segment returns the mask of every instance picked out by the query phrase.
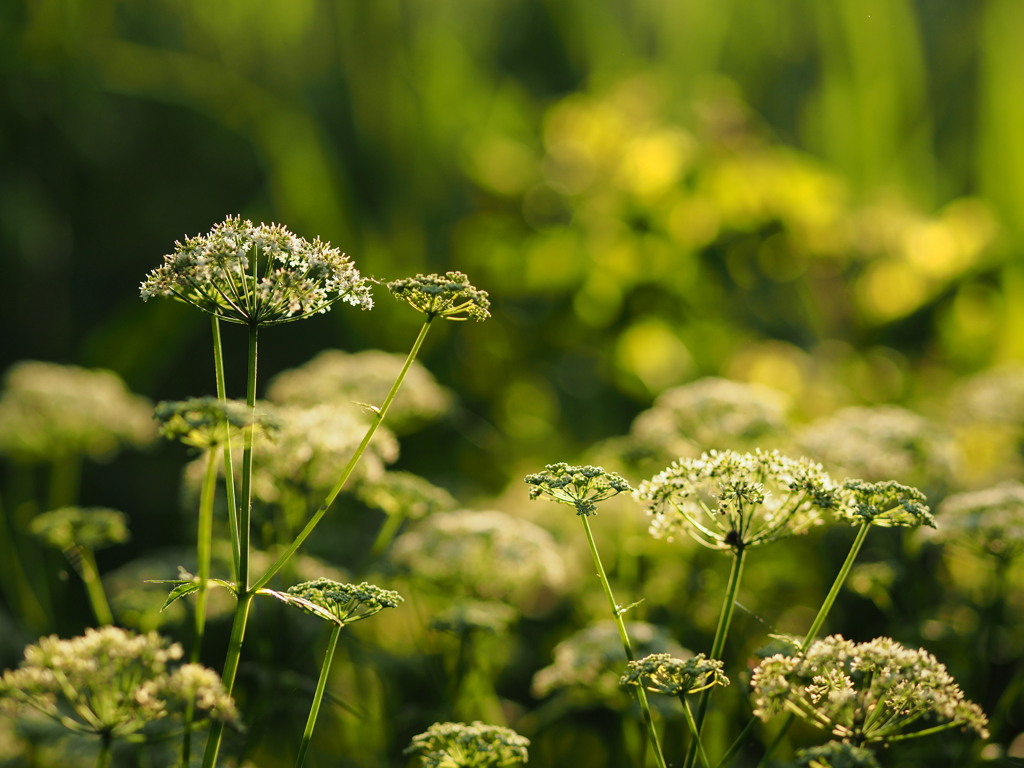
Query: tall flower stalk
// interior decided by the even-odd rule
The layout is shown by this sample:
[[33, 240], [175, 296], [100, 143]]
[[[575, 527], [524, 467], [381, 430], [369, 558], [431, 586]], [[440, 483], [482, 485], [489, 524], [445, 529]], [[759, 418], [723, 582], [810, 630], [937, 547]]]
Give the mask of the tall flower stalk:
[[[528, 475], [524, 481], [531, 486], [530, 499], [536, 499], [544, 496], [556, 502], [573, 506], [582, 523], [594, 564], [622, 642], [627, 660], [631, 662], [635, 660], [629, 636], [622, 616], [626, 610], [617, 603], [598, 551], [588, 519], [592, 515], [597, 514], [597, 504], [620, 493], [633, 490], [624, 478], [594, 466], [574, 466], [563, 463], [546, 465], [544, 472]], [[667, 767], [644, 688], [639, 686], [634, 689], [647, 730], [648, 740], [659, 768]]]

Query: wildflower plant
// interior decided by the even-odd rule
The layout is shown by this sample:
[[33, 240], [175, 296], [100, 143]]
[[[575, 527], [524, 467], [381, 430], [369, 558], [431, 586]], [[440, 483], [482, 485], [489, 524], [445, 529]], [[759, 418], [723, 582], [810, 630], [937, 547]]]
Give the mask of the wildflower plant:
[[141, 635], [116, 627], [86, 630], [85, 635], [65, 640], [51, 635], [26, 648], [21, 667], [5, 672], [0, 680], [0, 707], [15, 716], [31, 709], [43, 714], [72, 731], [95, 736], [101, 740], [97, 766], [109, 766], [111, 746], [114, 740], [143, 741], [158, 735], [158, 726], [184, 717], [187, 710], [194, 709], [205, 718], [233, 724], [239, 720], [236, 707], [214, 671], [191, 663], [171, 668], [183, 656], [183, 649], [153, 632]]
[[392, 281], [387, 284], [388, 289], [395, 298], [406, 301], [415, 309], [423, 313], [429, 320], [438, 317], [449, 320], [460, 321], [471, 319], [479, 322], [488, 319], [490, 303], [487, 293], [476, 288], [469, 282], [465, 273], [450, 271], [443, 275], [433, 274], [423, 275]]
[[880, 764], [871, 751], [867, 748], [840, 741], [830, 741], [823, 745], [799, 750], [792, 768], [881, 768]]
[[853, 643], [836, 634], [813, 643], [803, 654], [793, 655], [778, 654], [765, 659], [754, 669], [751, 682], [756, 715], [764, 721], [785, 711], [854, 745], [887, 744], [957, 728], [973, 731], [982, 738], [988, 738], [987, 719], [980, 707], [968, 700], [943, 665], [924, 649], [909, 649], [889, 638], [882, 637], [863, 643]]
[[419, 756], [421, 768], [503, 768], [527, 763], [530, 741], [509, 728], [475, 721], [469, 724], [457, 722], [434, 723], [424, 732], [414, 736], [404, 753]]
[[[596, 466], [576, 466], [562, 462], [546, 465], [542, 472], [526, 475], [525, 482], [530, 486], [529, 497], [533, 500], [543, 497], [553, 501], [573, 507], [583, 526], [592, 558], [615, 622], [628, 661], [635, 660], [630, 640], [622, 615], [626, 611], [616, 601], [598, 551], [590, 526], [588, 518], [597, 513], [597, 504], [621, 493], [633, 491], [628, 482], [620, 476]], [[647, 731], [647, 736], [659, 768], [666, 768], [665, 760], [643, 687], [636, 687], [635, 691]]]

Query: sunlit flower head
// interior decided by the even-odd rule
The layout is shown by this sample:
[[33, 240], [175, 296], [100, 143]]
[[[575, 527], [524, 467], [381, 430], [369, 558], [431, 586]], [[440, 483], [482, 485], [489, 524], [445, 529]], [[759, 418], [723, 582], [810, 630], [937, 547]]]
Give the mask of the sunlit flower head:
[[184, 655], [181, 646], [167, 641], [153, 632], [141, 635], [116, 627], [106, 627], [101, 629], [88, 629], [83, 636], [64, 640], [54, 636], [41, 638], [38, 643], [27, 647], [20, 668], [5, 672], [0, 680], [0, 707], [16, 714], [25, 710], [38, 711], [73, 731], [117, 738], [132, 736], [170, 717], [182, 717], [190, 705], [195, 707], [200, 716], [234, 723], [238, 713], [215, 672], [193, 665], [171, 668]]
[[636, 496], [647, 503], [652, 520], [649, 532], [656, 538], [671, 540], [680, 533], [685, 533], [708, 548], [737, 551], [766, 544], [789, 535], [803, 533], [820, 521], [821, 510], [834, 508], [839, 502], [839, 490], [819, 464], [805, 459], [791, 459], [776, 452], [735, 453], [711, 451], [696, 459], [681, 459], [639, 487]]
[[126, 542], [130, 538], [125, 514], [109, 508], [93, 507], [64, 507], [39, 514], [30, 522], [30, 531], [48, 545], [61, 550], [67, 550], [77, 546], [95, 550]]
[[165, 256], [161, 266], [151, 271], [141, 285], [141, 296], [145, 300], [155, 296], [171, 297], [192, 305], [222, 320], [253, 326], [279, 324], [326, 312], [335, 302], [342, 301], [364, 309], [372, 308], [370, 283], [360, 275], [348, 256], [318, 239], [311, 242], [295, 235], [280, 224], [258, 224], [230, 216], [205, 235], [186, 238], [184, 242], [175, 242], [175, 252]]
[[434, 723], [424, 732], [414, 736], [404, 753], [419, 756], [421, 768], [503, 768], [527, 763], [530, 741], [509, 728], [503, 726], [487, 725], [477, 720], [470, 724], [455, 722]]
[[[379, 408], [406, 361], [404, 356], [373, 349], [352, 353], [330, 348], [321, 352], [305, 364], [278, 374], [269, 383], [266, 397], [274, 403], [309, 407], [324, 403], [350, 404], [355, 403]], [[419, 362], [413, 361], [405, 377], [401, 388], [388, 410], [388, 427], [399, 432], [410, 431], [439, 417], [449, 409], [453, 398], [448, 390], [440, 386], [430, 372]]]
[[288, 588], [287, 594], [300, 599], [309, 612], [343, 626], [372, 616], [384, 609], [396, 607], [405, 600], [395, 591], [381, 588], [366, 582], [358, 584], [341, 583], [327, 578], [320, 578], [315, 580], [300, 583]]
[[597, 514], [597, 503], [624, 492], [629, 492], [633, 490], [627, 481], [618, 475], [595, 466], [576, 466], [561, 462], [547, 465], [544, 471], [526, 476], [525, 482], [532, 486], [528, 494], [532, 500], [545, 496], [551, 500], [573, 506], [577, 515], [586, 516]]
[[626, 672], [619, 682], [624, 685], [628, 684], [639, 685], [652, 692], [673, 696], [697, 693], [717, 685], [725, 686], [729, 684], [729, 680], [722, 671], [723, 662], [713, 659], [707, 659], [703, 653], [684, 660], [667, 653], [656, 653], [628, 663]]
[[796, 760], [792, 764], [793, 768], [881, 768], [881, 764], [877, 760], [872, 752], [866, 748], [839, 741], [831, 741], [826, 744], [796, 751]]
[[499, 634], [506, 632], [519, 616], [515, 608], [502, 602], [459, 599], [444, 608], [429, 622], [430, 629], [458, 636], [462, 636], [476, 632]]
[[1005, 559], [1012, 559], [1024, 553], [1024, 484], [1016, 481], [1007, 481], [991, 488], [952, 495], [946, 498], [937, 510], [939, 525], [937, 530], [929, 535], [932, 541], [956, 544]]
[[43, 462], [70, 456], [84, 456], [97, 460], [110, 459], [124, 446], [142, 447], [152, 442], [157, 434], [151, 419], [152, 407], [148, 400], [131, 393], [121, 379], [111, 371], [95, 370], [38, 361], [21, 361], [7, 371], [4, 391], [0, 397], [0, 453], [20, 461]]
[[754, 669], [752, 683], [756, 715], [764, 720], [787, 711], [843, 740], [859, 746], [871, 743], [887, 743], [955, 727], [973, 731], [982, 738], [987, 738], [987, 718], [977, 705], [967, 700], [944, 666], [924, 649], [910, 650], [885, 636], [863, 643], [854, 643], [835, 634], [813, 643], [804, 655], [775, 655], [765, 659]]
[[419, 274], [414, 277], [395, 280], [387, 284], [388, 289], [395, 298], [406, 301], [415, 309], [423, 313], [430, 319], [437, 317], [452, 320], [468, 320], [482, 321], [490, 317], [490, 303], [487, 292], [475, 288], [469, 281], [465, 274], [455, 271], [450, 271], [443, 275], [433, 274], [425, 275]]
[[857, 479], [849, 479], [844, 482], [841, 493], [842, 502], [835, 510], [837, 517], [853, 524], [868, 524], [884, 527], [915, 527], [922, 526], [935, 527], [935, 522], [924, 495], [916, 489], [893, 481], [887, 481], [872, 483]]
[[389, 516], [400, 515], [407, 519], [414, 520], [437, 514], [453, 511], [457, 503], [449, 492], [410, 472], [390, 471], [375, 479], [366, 481], [360, 484], [356, 491], [358, 497], [366, 505], [380, 510]]
[[187, 445], [204, 449], [224, 444], [232, 432], [239, 432], [251, 426], [261, 429], [272, 431], [278, 428], [278, 423], [266, 412], [261, 410], [255, 412], [242, 401], [223, 400], [213, 397], [200, 397], [182, 401], [163, 401], [157, 404], [153, 414], [159, 425], [160, 434], [167, 439], [175, 439]]

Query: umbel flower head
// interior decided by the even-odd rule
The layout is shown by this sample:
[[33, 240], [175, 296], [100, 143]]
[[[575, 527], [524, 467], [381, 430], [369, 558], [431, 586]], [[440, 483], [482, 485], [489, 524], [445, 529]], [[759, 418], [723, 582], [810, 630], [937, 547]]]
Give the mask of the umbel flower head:
[[710, 451], [695, 459], [680, 459], [651, 479], [643, 482], [635, 495], [648, 503], [648, 511], [653, 517], [649, 532], [655, 537], [671, 540], [680, 532], [685, 532], [702, 545], [715, 549], [738, 551], [766, 544], [786, 536], [802, 533], [820, 521], [821, 510], [834, 508], [839, 502], [838, 489], [819, 464], [805, 459], [792, 459], [775, 452], [736, 453], [731, 451]]
[[914, 488], [892, 481], [872, 483], [857, 479], [848, 479], [843, 484], [841, 494], [843, 503], [836, 509], [836, 517], [854, 524], [868, 524], [884, 527], [917, 527], [923, 525], [934, 528], [935, 522], [923, 493]]
[[343, 626], [374, 615], [384, 609], [397, 607], [404, 600], [397, 592], [381, 588], [365, 582], [356, 585], [338, 582], [327, 578], [320, 578], [292, 586], [287, 591], [287, 595], [300, 599], [299, 604], [315, 615]]
[[647, 690], [657, 693], [674, 696], [697, 693], [717, 685], [728, 686], [730, 682], [722, 670], [723, 662], [715, 659], [707, 659], [703, 653], [684, 660], [667, 653], [655, 653], [638, 660], [628, 662], [627, 672], [620, 679], [621, 684], [641, 685]]
[[1024, 553], [1024, 482], [1008, 481], [990, 488], [951, 495], [937, 508], [941, 527], [930, 536], [933, 541], [957, 544], [1005, 560], [1011, 560]]
[[325, 312], [338, 300], [366, 309], [372, 308], [370, 285], [345, 254], [318, 239], [311, 242], [295, 235], [280, 224], [258, 224], [231, 216], [215, 225], [209, 233], [176, 242], [174, 253], [165, 256], [163, 264], [150, 272], [142, 283], [140, 292], [144, 301], [155, 296], [171, 297], [192, 305], [222, 320], [253, 326], [279, 324]]
[[202, 449], [212, 448], [225, 443], [232, 432], [238, 432], [251, 426], [270, 431], [277, 429], [279, 425], [273, 417], [264, 411], [255, 412], [242, 401], [224, 400], [208, 396], [180, 401], [163, 401], [157, 404], [153, 414], [159, 425], [159, 434], [168, 439], [176, 439], [185, 444]]
[[529, 740], [507, 727], [490, 725], [475, 721], [470, 724], [455, 722], [434, 723], [424, 732], [414, 736], [404, 753], [419, 756], [422, 768], [502, 768], [527, 763]]
[[414, 277], [395, 280], [386, 285], [394, 297], [407, 302], [415, 309], [423, 313], [430, 319], [437, 317], [458, 321], [472, 319], [479, 322], [490, 317], [489, 309], [490, 305], [487, 292], [475, 288], [464, 273], [456, 271], [450, 271], [443, 275], [433, 274], [425, 275], [419, 274]]
[[627, 481], [618, 475], [595, 466], [576, 466], [562, 462], [546, 465], [544, 471], [526, 476], [525, 482], [532, 486], [529, 493], [531, 500], [546, 496], [554, 501], [574, 506], [577, 515], [584, 516], [594, 515], [597, 511], [597, 503], [623, 492], [629, 492], [633, 490]]
[[983, 738], [987, 738], [987, 719], [979, 706], [967, 700], [944, 666], [924, 649], [910, 650], [885, 636], [863, 643], [853, 643], [837, 634], [814, 642], [803, 656], [777, 654], [763, 660], [755, 669], [751, 680], [756, 713], [763, 721], [783, 712], [790, 712], [842, 740], [858, 746], [873, 743], [886, 743], [924, 735], [955, 727], [972, 730]]
[[800, 750], [796, 753], [796, 760], [793, 764], [793, 768], [882, 768], [872, 752], [866, 748], [839, 741], [830, 741], [823, 745]]
[[93, 507], [64, 507], [39, 514], [30, 522], [30, 531], [47, 544], [57, 549], [68, 550], [77, 546], [95, 550], [128, 541], [129, 535], [125, 514], [109, 508]]
[[186, 664], [171, 670], [169, 665], [183, 656], [181, 645], [169, 643], [154, 632], [142, 635], [115, 627], [86, 630], [85, 635], [65, 640], [54, 636], [41, 638], [38, 643], [25, 648], [24, 660], [18, 669], [5, 672], [0, 680], [0, 708], [16, 715], [26, 710], [37, 710], [73, 731], [116, 739], [145, 738], [145, 728], [182, 715], [191, 704], [200, 716], [230, 722], [237, 721], [236, 707], [215, 672], [195, 664]]

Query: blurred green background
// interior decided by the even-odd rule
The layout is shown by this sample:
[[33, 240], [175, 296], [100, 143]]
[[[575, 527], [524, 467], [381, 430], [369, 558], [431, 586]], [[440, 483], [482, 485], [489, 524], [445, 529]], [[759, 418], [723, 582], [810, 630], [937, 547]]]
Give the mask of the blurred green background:
[[[403, 439], [397, 467], [425, 475], [467, 504], [503, 494], [525, 499], [520, 477], [548, 462], [578, 459], [593, 443], [622, 434], [661, 391], [711, 375], [770, 386], [786, 394], [794, 421], [806, 423], [849, 405], [899, 404], [940, 419], [963, 378], [1024, 356], [1024, 7], [1018, 0], [772, 0], [768, 2], [669, 0], [461, 0], [9, 0], [0, 7], [0, 251], [5, 301], [0, 302], [0, 371], [25, 358], [110, 369], [150, 400], [185, 398], [214, 390], [208, 320], [187, 306], [138, 299], [138, 284], [180, 238], [205, 232], [228, 214], [283, 223], [302, 237], [321, 237], [350, 254], [364, 273], [382, 280], [459, 268], [492, 296], [491, 321], [435, 330], [419, 359], [459, 400], [448, 416]], [[379, 289], [372, 314], [339, 307], [323, 317], [263, 332], [260, 380], [309, 360], [322, 349], [407, 351], [419, 320]], [[81, 501], [128, 511], [138, 550], [164, 542], [177, 513], [181, 453], [163, 449], [84, 469]], [[230, 372], [242, 365], [244, 336], [226, 328]], [[997, 478], [989, 456], [961, 481], [969, 488]], [[228, 394], [242, 396], [243, 379], [236, 373]]]

